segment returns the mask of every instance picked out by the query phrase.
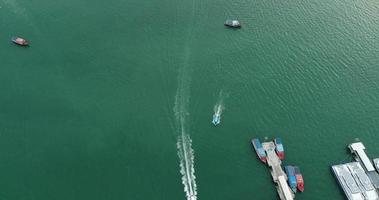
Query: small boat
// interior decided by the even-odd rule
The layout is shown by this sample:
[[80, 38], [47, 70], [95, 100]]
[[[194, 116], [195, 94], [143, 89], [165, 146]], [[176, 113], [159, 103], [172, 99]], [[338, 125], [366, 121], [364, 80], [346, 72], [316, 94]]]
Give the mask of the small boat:
[[29, 45], [28, 41], [22, 38], [18, 37], [12, 37], [11, 40], [12, 42], [18, 45], [23, 46], [27, 46]]
[[220, 125], [220, 122], [221, 116], [218, 114], [215, 114], [214, 113], [212, 122], [216, 127], [219, 123]]
[[297, 182], [294, 170], [294, 167], [292, 166], [285, 166], [285, 171], [288, 177], [288, 183], [290, 187], [293, 191], [294, 192], [296, 193], [297, 189]]
[[224, 25], [229, 27], [236, 28], [240, 28], [241, 26], [240, 22], [237, 20], [233, 20], [229, 19], [225, 21]]
[[276, 138], [275, 137], [274, 142], [276, 146], [276, 149], [275, 149], [278, 156], [281, 160], [284, 160], [285, 155], [284, 154], [284, 150], [283, 146], [282, 141], [280, 138]]
[[302, 192], [304, 191], [304, 181], [302, 175], [298, 166], [294, 166], [294, 171], [297, 183], [297, 189]]
[[267, 161], [267, 156], [265, 150], [264, 150], [262, 145], [259, 139], [255, 138], [256, 139], [252, 139], [251, 142], [260, 160], [264, 163], [268, 162]]

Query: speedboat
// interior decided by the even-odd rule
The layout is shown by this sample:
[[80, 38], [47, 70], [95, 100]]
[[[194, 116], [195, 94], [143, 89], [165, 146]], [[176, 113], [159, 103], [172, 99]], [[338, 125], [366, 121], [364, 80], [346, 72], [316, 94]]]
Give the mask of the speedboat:
[[224, 25], [229, 27], [236, 28], [240, 28], [241, 26], [240, 22], [237, 20], [233, 20], [229, 19], [225, 21]]
[[18, 37], [12, 37], [11, 40], [12, 42], [18, 45], [23, 46], [27, 46], [29, 45], [28, 41], [22, 38]]
[[217, 125], [220, 123], [221, 116], [217, 114], [214, 114], [213, 117], [212, 123], [216, 126]]

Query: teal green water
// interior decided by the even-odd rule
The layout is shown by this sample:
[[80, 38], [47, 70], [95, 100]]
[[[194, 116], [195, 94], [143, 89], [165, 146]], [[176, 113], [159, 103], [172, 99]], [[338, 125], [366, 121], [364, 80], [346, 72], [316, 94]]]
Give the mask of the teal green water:
[[[346, 145], [358, 138], [364, 142], [371, 157], [379, 157], [377, 145], [379, 125], [379, 2], [372, 0], [364, 1], [306, 0], [282, 1], [274, 0], [254, 1], [198, 0], [178, 1], [166, 0], [54, 1], [0, 0], [0, 199], [51, 200], [83, 199], [116, 200], [124, 199], [143, 200], [186, 199], [180, 171], [177, 143], [184, 134], [192, 139], [192, 144], [198, 199], [248, 199], [269, 200], [276, 199], [277, 195], [266, 167], [258, 161], [248, 141], [253, 137], [282, 137], [286, 151], [286, 164], [295, 164], [301, 167], [305, 181], [305, 193], [296, 195], [296, 199], [312, 200], [329, 199], [344, 199], [328, 167], [347, 157]], [[214, 106], [220, 99], [221, 92], [224, 108], [221, 125], [217, 127], [210, 125]], [[31, 41], [30, 48], [21, 48], [10, 43], [9, 38], [14, 35], [20, 35]], [[226, 29], [222, 24], [226, 18], [238, 18], [244, 27], [239, 30]]]

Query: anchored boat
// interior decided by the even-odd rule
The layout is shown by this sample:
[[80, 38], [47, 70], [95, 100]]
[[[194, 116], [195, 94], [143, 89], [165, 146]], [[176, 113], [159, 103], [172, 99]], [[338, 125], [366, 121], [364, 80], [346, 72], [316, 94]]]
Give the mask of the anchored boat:
[[284, 154], [284, 150], [283, 146], [282, 141], [280, 138], [276, 138], [275, 137], [274, 142], [276, 146], [276, 152], [278, 156], [281, 160], [284, 160], [285, 155]]
[[28, 41], [20, 37], [12, 37], [11, 40], [12, 42], [18, 45], [23, 46], [27, 46], [29, 45]]
[[297, 185], [297, 189], [302, 192], [304, 191], [304, 181], [302, 175], [298, 166], [294, 166], [294, 171], [296, 179]]
[[267, 156], [265, 150], [264, 150], [262, 145], [260, 141], [261, 140], [254, 138], [256, 139], [252, 139], [251, 142], [258, 156], [262, 162], [266, 163], [267, 161]]
[[228, 27], [236, 28], [240, 28], [241, 26], [240, 22], [237, 20], [233, 20], [229, 19], [225, 21], [224, 25]]
[[285, 171], [288, 177], [288, 183], [290, 187], [293, 191], [294, 192], [296, 192], [297, 188], [297, 182], [294, 170], [294, 167], [289, 165], [290, 166], [285, 166]]

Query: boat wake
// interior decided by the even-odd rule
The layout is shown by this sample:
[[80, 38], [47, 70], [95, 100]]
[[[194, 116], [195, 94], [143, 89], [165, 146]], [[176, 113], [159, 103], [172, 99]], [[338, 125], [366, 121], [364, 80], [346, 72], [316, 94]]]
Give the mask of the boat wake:
[[19, 5], [15, 0], [2, 0], [2, 1], [4, 4], [9, 6], [9, 7], [16, 15], [21, 16], [25, 18], [29, 17], [26, 14], [26, 9], [20, 6]]
[[[177, 142], [178, 156], [180, 160], [180, 172], [182, 175], [182, 182], [184, 186], [184, 190], [186, 194], [187, 200], [197, 200], [197, 188], [195, 179], [196, 179], [195, 175], [194, 162], [194, 151], [192, 148], [192, 141], [189, 134], [188, 135], [186, 124], [188, 113], [186, 110], [186, 104], [182, 104], [189, 100], [177, 95], [174, 109], [176, 116], [177, 131], [181, 134], [178, 137]], [[180, 90], [184, 88], [179, 88], [177, 93], [187, 93], [187, 91]]]
[[177, 92], [175, 97], [174, 114], [175, 112], [176, 121], [175, 119], [176, 131], [179, 133], [177, 141], [178, 156], [180, 161], [180, 172], [182, 176], [182, 182], [184, 186], [184, 191], [186, 194], [187, 200], [197, 200], [197, 190], [194, 163], [194, 151], [192, 148], [192, 141], [189, 134], [189, 129], [187, 126], [189, 113], [187, 108], [189, 104], [191, 79], [190, 74], [190, 69], [188, 63], [190, 52], [188, 45], [185, 50], [184, 59], [184, 64], [179, 70], [178, 85]]
[[195, 179], [196, 179], [195, 175], [194, 164], [194, 152], [191, 146], [192, 146], [192, 142], [189, 136], [189, 135], [185, 134], [185, 133], [178, 137], [177, 147], [178, 149], [178, 155], [180, 159], [180, 172], [182, 175], [182, 182], [184, 186], [184, 190], [186, 194], [187, 200], [197, 200], [197, 188]]
[[219, 103], [215, 105], [214, 108], [214, 115], [219, 116], [221, 116], [222, 112], [224, 108], [223, 104], [221, 103]]

